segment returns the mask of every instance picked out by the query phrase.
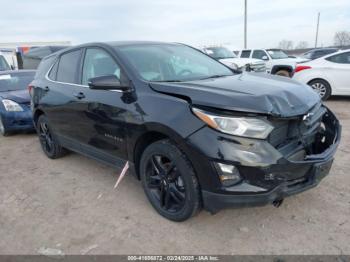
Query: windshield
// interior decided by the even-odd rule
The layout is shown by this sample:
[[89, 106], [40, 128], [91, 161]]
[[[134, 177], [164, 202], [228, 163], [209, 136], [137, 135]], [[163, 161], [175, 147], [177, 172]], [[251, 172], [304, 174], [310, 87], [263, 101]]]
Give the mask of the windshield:
[[4, 57], [0, 55], [0, 71], [10, 70], [11, 69]]
[[238, 57], [232, 52], [228, 49], [223, 47], [209, 47], [211, 48], [206, 48], [204, 49], [207, 54], [216, 59], [234, 58]]
[[25, 90], [30, 83], [34, 78], [35, 72], [21, 72], [20, 74], [16, 74], [12, 73], [8, 74], [0, 74], [0, 92], [12, 91], [21, 90]]
[[147, 44], [143, 45], [135, 45], [119, 47], [118, 48], [143, 79], [147, 81], [172, 82], [176, 82], [196, 80], [208, 78], [233, 75], [233, 72], [225, 66], [199, 51], [184, 45], [168, 44]]
[[281, 59], [288, 58], [288, 55], [281, 50], [267, 50], [267, 51], [273, 60], [274, 59]]

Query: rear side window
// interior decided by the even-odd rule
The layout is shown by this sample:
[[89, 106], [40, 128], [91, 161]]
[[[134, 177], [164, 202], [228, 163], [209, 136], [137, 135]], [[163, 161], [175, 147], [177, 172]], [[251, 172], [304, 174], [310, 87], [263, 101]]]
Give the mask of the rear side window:
[[56, 57], [55, 56], [52, 56], [45, 58], [41, 61], [39, 65], [36, 73], [35, 78], [36, 79], [44, 78], [47, 73], [52, 65]]
[[48, 78], [55, 81], [56, 79], [57, 72], [58, 66], [58, 61], [56, 61], [51, 70], [48, 76]]
[[75, 85], [78, 81], [79, 64], [81, 55], [81, 50], [75, 50], [77, 51], [73, 51], [63, 54], [60, 58], [60, 60], [58, 64], [58, 67], [56, 79], [57, 81], [67, 83], [75, 83]]
[[345, 52], [347, 53], [344, 53], [336, 55], [327, 58], [325, 59], [331, 62], [342, 64], [350, 64], [350, 52]]
[[249, 58], [251, 53], [251, 50], [243, 50], [241, 54], [241, 58]]

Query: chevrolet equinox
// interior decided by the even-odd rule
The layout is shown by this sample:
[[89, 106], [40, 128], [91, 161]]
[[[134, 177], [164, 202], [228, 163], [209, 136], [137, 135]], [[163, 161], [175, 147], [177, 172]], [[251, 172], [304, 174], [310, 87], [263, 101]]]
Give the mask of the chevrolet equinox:
[[264, 74], [236, 72], [198, 50], [182, 44], [154, 42], [112, 42], [86, 44], [62, 50], [43, 59], [34, 80], [29, 87], [34, 122], [43, 151], [51, 159], [62, 157], [68, 150], [78, 152], [116, 167], [122, 167], [129, 161], [132, 171], [141, 182], [146, 195], [152, 205], [162, 216], [175, 221], [183, 221], [194, 215], [203, 207], [212, 213], [227, 207], [255, 206], [269, 204], [279, 205], [285, 197], [301, 192], [316, 186], [329, 172], [340, 140], [341, 127], [336, 117], [320, 100], [319, 96], [308, 86], [286, 78]]

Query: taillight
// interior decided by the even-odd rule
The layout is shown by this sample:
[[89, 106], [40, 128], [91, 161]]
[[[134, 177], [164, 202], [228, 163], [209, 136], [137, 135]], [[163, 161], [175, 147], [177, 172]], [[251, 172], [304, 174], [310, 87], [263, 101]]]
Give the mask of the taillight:
[[311, 69], [311, 66], [308, 66], [298, 65], [295, 70], [295, 73], [299, 72], [306, 69]]

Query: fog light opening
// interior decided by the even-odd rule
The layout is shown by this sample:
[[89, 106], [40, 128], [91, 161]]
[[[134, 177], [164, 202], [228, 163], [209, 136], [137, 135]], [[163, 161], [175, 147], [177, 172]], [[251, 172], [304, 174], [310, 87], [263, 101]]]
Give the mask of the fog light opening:
[[241, 177], [238, 168], [233, 165], [226, 164], [220, 163], [216, 163], [217, 168], [219, 173], [219, 177], [221, 182], [223, 186], [231, 186], [241, 181]]

